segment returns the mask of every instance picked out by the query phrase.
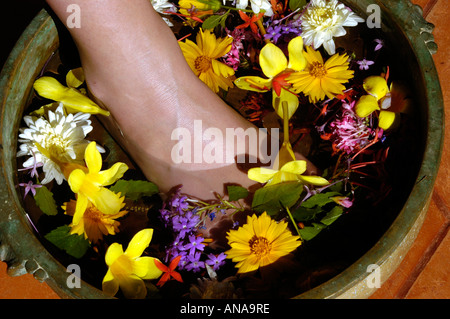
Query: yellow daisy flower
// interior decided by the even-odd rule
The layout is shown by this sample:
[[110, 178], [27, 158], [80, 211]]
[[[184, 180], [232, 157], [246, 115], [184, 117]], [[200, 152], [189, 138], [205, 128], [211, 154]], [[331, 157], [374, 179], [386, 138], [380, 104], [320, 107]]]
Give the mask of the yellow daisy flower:
[[303, 71], [292, 73], [287, 80], [293, 85], [293, 91], [297, 93], [302, 92], [309, 97], [310, 102], [315, 103], [325, 98], [326, 95], [329, 98], [333, 98], [337, 95], [341, 94], [345, 89], [344, 83], [348, 82], [353, 76], [354, 71], [348, 69], [349, 67], [348, 56], [345, 54], [341, 55], [337, 54], [331, 56], [325, 63], [320, 52], [314, 50], [308, 46], [303, 54], [307, 61], [307, 66]]
[[279, 222], [274, 221], [264, 212], [259, 218], [255, 215], [247, 217], [247, 223], [236, 230], [232, 230], [227, 233], [227, 239], [231, 249], [226, 252], [228, 258], [232, 259], [233, 262], [237, 262], [238, 273], [245, 273], [256, 270], [259, 268], [270, 264], [293, 251], [301, 244], [300, 237], [292, 235], [291, 231], [287, 227], [287, 223], [283, 221]]
[[230, 51], [233, 38], [229, 37], [217, 39], [215, 35], [209, 30], [203, 31], [201, 28], [196, 38], [196, 44], [188, 39], [184, 42], [178, 42], [186, 60], [193, 72], [207, 85], [216, 93], [218, 93], [220, 88], [227, 90], [231, 87], [233, 87], [234, 73], [234, 69], [217, 60], [219, 58], [224, 56]]
[[129, 243], [125, 253], [121, 244], [114, 243], [109, 246], [105, 256], [105, 262], [109, 268], [102, 282], [102, 290], [109, 295], [114, 296], [120, 288], [126, 298], [133, 299], [140, 299], [145, 298], [147, 292], [145, 284], [143, 280], [157, 279], [162, 275], [162, 271], [155, 265], [155, 260], [160, 261], [156, 258], [146, 256], [140, 257], [150, 243], [153, 235], [153, 229], [143, 229], [134, 235]]
[[[71, 230], [71, 234], [75, 234], [82, 235], [91, 242], [96, 243], [101, 240], [102, 240], [104, 235], [115, 235], [119, 230], [120, 221], [119, 223], [116, 219], [126, 215], [129, 211], [119, 211], [115, 214], [104, 214], [91, 203], [89, 201], [87, 207], [83, 215], [78, 224], [70, 224]], [[65, 203], [62, 207], [67, 215], [73, 216], [75, 213], [76, 205], [76, 201], [72, 200]], [[119, 200], [123, 202], [124, 197], [120, 198], [118, 194]], [[122, 204], [120, 208], [123, 208], [124, 204]]]

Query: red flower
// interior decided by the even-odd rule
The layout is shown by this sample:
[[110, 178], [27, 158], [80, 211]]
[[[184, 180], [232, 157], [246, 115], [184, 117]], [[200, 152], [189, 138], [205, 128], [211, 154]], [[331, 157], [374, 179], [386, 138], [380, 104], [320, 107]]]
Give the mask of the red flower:
[[181, 275], [178, 272], [174, 271], [178, 265], [179, 262], [181, 258], [181, 256], [177, 256], [177, 257], [173, 259], [168, 267], [156, 259], [154, 261], [157, 268], [164, 272], [164, 273], [160, 279], [157, 284], [157, 286], [162, 287], [171, 277], [180, 282], [183, 282]]
[[240, 10], [239, 9], [239, 14], [242, 20], [244, 20], [244, 24], [238, 25], [240, 26], [236, 26], [236, 29], [241, 29], [246, 28], [250, 26], [251, 30], [256, 34], [258, 33], [258, 28], [256, 24], [254, 23], [257, 21], [264, 15], [264, 13], [260, 13], [257, 15], [253, 15], [251, 18], [245, 13]]

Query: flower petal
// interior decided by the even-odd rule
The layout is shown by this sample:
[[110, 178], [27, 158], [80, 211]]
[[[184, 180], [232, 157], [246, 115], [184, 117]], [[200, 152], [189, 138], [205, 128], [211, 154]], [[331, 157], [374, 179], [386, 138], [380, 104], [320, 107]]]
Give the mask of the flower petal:
[[85, 161], [88, 168], [90, 174], [100, 172], [100, 171], [102, 167], [102, 158], [100, 152], [97, 150], [95, 142], [91, 142], [86, 148], [85, 153]]
[[245, 76], [239, 78], [234, 81], [234, 83], [237, 87], [242, 89], [247, 90], [258, 92], [266, 92], [270, 89], [272, 88], [271, 80], [269, 79], [264, 79], [260, 77], [256, 76]]
[[[273, 104], [274, 108], [278, 115], [282, 118], [284, 118], [283, 102], [287, 102], [287, 115], [289, 120], [292, 116], [293, 116], [297, 109], [299, 105], [299, 101], [298, 97], [294, 94], [285, 89], [281, 89], [280, 94], [278, 97], [274, 91], [272, 92], [273, 100]], [[277, 102], [277, 98], [279, 99]]]
[[110, 168], [106, 170], [102, 171], [98, 174], [100, 178], [99, 181], [103, 186], [107, 186], [112, 184], [122, 177], [124, 173], [128, 170], [128, 166], [124, 163], [120, 162], [116, 163]]
[[362, 118], [366, 117], [372, 113], [373, 112], [380, 109], [378, 105], [377, 99], [375, 96], [369, 95], [363, 95], [356, 104], [355, 107], [355, 111], [358, 116]]
[[281, 167], [280, 171], [290, 173], [299, 175], [305, 172], [306, 170], [307, 165], [306, 161], [302, 160], [294, 160], [296, 161], [292, 161], [285, 164]]
[[298, 36], [290, 41], [288, 45], [289, 58], [289, 62], [288, 67], [296, 71], [301, 71], [306, 67], [307, 63], [306, 59], [303, 54], [304, 50], [303, 49], [303, 41], [302, 37]]
[[249, 169], [248, 174], [248, 178], [252, 180], [256, 181], [260, 183], [264, 183], [266, 182], [274, 176], [277, 172], [276, 170], [266, 168], [262, 167], [255, 167], [257, 168], [253, 168]]
[[159, 278], [162, 274], [163, 272], [156, 266], [155, 261], [156, 258], [145, 256], [147, 257], [142, 257], [138, 258], [134, 261], [133, 270], [134, 273], [139, 277], [143, 279], [148, 279], [150, 280]]
[[378, 76], [370, 76], [364, 80], [363, 86], [366, 91], [370, 94], [374, 96], [379, 100], [385, 96], [389, 91], [389, 89], [386, 81], [384, 77]]
[[80, 66], [79, 68], [73, 69], [68, 72], [66, 76], [66, 84], [69, 86], [67, 87], [77, 88], [82, 85], [85, 81], [85, 78], [83, 70]]
[[124, 252], [121, 244], [115, 243], [114, 243], [109, 246], [105, 255], [105, 261], [108, 266], [111, 266]]
[[324, 186], [329, 184], [328, 180], [325, 179], [325, 178], [318, 176], [309, 176], [301, 175], [300, 177], [299, 175], [299, 179], [306, 183], [318, 186]]
[[142, 299], [146, 297], [147, 291], [144, 281], [138, 277], [134, 275], [130, 275], [132, 276], [127, 276], [121, 277], [118, 279], [120, 288], [124, 295], [126, 299]]
[[288, 64], [287, 59], [282, 50], [273, 44], [268, 42], [263, 48], [260, 53], [259, 62], [262, 70], [265, 75], [270, 78], [274, 77], [286, 69]]
[[126, 250], [125, 254], [132, 258], [136, 258], [141, 256], [143, 252], [148, 246], [149, 245], [153, 235], [153, 229], [149, 228], [140, 231], [134, 235], [129, 244]]
[[114, 296], [118, 292], [119, 288], [119, 281], [113, 276], [111, 271], [109, 270], [108, 270], [102, 282], [102, 289], [107, 295]]
[[379, 127], [385, 130], [389, 129], [393, 124], [395, 121], [396, 117], [396, 113], [388, 111], [381, 111], [379, 115]]

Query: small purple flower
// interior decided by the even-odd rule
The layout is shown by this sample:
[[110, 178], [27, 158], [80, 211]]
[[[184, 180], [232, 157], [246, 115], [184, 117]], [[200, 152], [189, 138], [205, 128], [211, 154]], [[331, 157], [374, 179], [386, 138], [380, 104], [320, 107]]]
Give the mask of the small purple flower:
[[201, 243], [204, 241], [204, 238], [199, 236], [199, 237], [194, 236], [196, 235], [192, 235], [190, 236], [189, 237], [189, 243], [184, 246], [185, 251], [186, 250], [190, 250], [189, 254], [192, 255], [198, 250], [203, 252], [205, 245]]
[[187, 259], [190, 263], [186, 265], [186, 270], [197, 272], [201, 270], [203, 268], [205, 268], [205, 264], [202, 260], [201, 262], [200, 259], [201, 255], [199, 251], [195, 255], [191, 255], [191, 254], [187, 256]]
[[359, 66], [360, 70], [368, 70], [370, 66], [374, 64], [374, 61], [367, 60], [364, 58], [363, 60], [359, 61], [356, 62], [360, 65]]
[[266, 40], [270, 40], [270, 39], [274, 42], [272, 43], [277, 43], [278, 39], [281, 37], [282, 33], [282, 27], [279, 25], [275, 25], [277, 26], [269, 26], [266, 31], [267, 32], [264, 36], [265, 41]]
[[378, 51], [379, 50], [382, 48], [383, 48], [384, 44], [384, 41], [381, 39], [376, 39], [373, 41], [377, 43], [377, 44], [374, 50], [374, 51]]
[[206, 264], [212, 266], [213, 270], [218, 270], [224, 263], [225, 265], [226, 254], [222, 252], [218, 255], [217, 256], [211, 253], [207, 255], [209, 259], [206, 260]]
[[19, 186], [25, 187], [25, 193], [23, 198], [25, 199], [25, 198], [30, 191], [34, 197], [36, 194], [36, 189], [42, 187], [42, 185], [38, 184], [33, 184], [32, 180], [27, 183], [19, 183]]

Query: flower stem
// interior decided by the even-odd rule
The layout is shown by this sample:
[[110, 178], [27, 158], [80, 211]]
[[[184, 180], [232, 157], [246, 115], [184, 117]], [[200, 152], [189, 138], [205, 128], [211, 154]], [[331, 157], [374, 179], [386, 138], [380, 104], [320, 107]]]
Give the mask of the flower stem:
[[[257, 25], [260, 31], [263, 38], [265, 37], [263, 36], [267, 33], [262, 23], [261, 19], [258, 19], [256, 22]], [[263, 40], [267, 43], [271, 43], [269, 39], [267, 39]]]
[[301, 237], [301, 235], [298, 227], [288, 207], [285, 207], [288, 214], [299, 236]]

